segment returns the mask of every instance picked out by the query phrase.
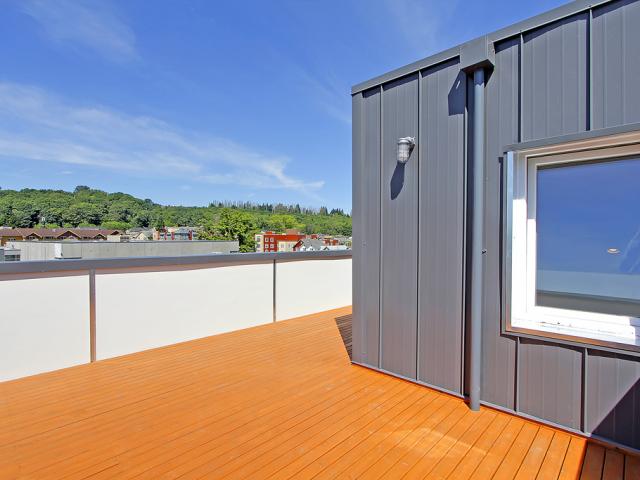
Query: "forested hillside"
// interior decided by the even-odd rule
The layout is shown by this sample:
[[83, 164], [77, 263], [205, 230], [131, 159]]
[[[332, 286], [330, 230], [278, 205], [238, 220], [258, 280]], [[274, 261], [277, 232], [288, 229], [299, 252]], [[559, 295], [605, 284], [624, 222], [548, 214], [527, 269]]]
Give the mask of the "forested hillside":
[[98, 226], [121, 229], [133, 227], [194, 226], [204, 227], [200, 238], [211, 239], [239, 239], [242, 251], [253, 251], [253, 235], [261, 230], [283, 231], [288, 228], [296, 228], [306, 233], [319, 233], [351, 236], [351, 217], [340, 210], [328, 210], [322, 206], [319, 210], [303, 208], [298, 205], [285, 205], [215, 202], [206, 207], [167, 206], [158, 204], [149, 199], [140, 199], [124, 193], [109, 193], [79, 185], [74, 191], [26, 189], [18, 191], [0, 189], [0, 225], [15, 227], [59, 227]]

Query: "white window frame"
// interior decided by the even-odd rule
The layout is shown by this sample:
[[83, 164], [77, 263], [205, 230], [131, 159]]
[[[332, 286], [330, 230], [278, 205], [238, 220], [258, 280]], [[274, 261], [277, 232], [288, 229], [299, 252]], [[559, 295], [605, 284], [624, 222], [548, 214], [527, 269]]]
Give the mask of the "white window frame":
[[530, 334], [634, 350], [640, 350], [640, 318], [543, 306], [536, 305], [536, 244], [537, 240], [536, 223], [536, 192], [537, 170], [542, 166], [579, 163], [640, 155], [640, 132], [628, 133], [523, 150], [507, 152], [505, 164], [505, 200], [504, 211], [505, 241], [504, 272], [505, 300], [504, 309], [504, 331]]

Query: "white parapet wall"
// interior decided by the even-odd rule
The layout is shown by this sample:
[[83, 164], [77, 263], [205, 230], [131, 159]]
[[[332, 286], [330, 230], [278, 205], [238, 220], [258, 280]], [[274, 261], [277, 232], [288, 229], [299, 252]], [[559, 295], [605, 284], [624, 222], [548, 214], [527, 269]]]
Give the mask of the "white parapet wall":
[[96, 271], [96, 356], [98, 360], [272, 322], [273, 312], [272, 263], [261, 264], [199, 267], [145, 270], [121, 270], [114, 272]]
[[278, 262], [276, 266], [276, 320], [282, 320], [351, 305], [352, 299], [352, 263], [351, 258], [337, 259], [331, 259]]
[[4, 275], [0, 276], [0, 381], [8, 380], [43, 372], [90, 362], [89, 303], [89, 272], [79, 273], [68, 272], [52, 274]]
[[323, 252], [301, 253], [214, 255], [192, 257], [73, 260], [0, 264], [0, 381], [8, 380], [82, 364], [132, 353], [351, 305], [351, 253]]

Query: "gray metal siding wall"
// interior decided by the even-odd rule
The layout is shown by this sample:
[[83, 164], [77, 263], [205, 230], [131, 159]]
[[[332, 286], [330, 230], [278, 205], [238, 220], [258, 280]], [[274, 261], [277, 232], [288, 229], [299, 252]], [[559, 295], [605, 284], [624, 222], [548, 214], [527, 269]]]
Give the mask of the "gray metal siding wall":
[[419, 200], [420, 231], [419, 240], [418, 380], [457, 393], [462, 393], [463, 273], [465, 173], [464, 158], [464, 118], [466, 98], [466, 75], [459, 70], [459, 62], [455, 60], [421, 72], [420, 136], [421, 142]]
[[519, 373], [519, 408], [522, 412], [535, 417], [544, 419], [579, 430], [581, 425], [582, 350], [577, 348], [560, 348], [556, 345], [536, 340], [522, 339], [519, 346], [519, 356], [520, 360]]
[[636, 1], [618, 1], [593, 10], [592, 34], [593, 128], [601, 128], [631, 123], [640, 122], [640, 89], [638, 85], [640, 74], [640, 3]]
[[359, 93], [353, 97], [353, 257], [353, 345], [353, 355], [354, 361], [379, 368], [379, 347], [380, 261], [380, 136], [381, 132], [380, 123], [381, 94], [379, 87], [366, 92]]
[[606, 352], [588, 350], [587, 360], [586, 393], [585, 401], [587, 406], [586, 425], [586, 430], [597, 434], [603, 437], [613, 439], [625, 445], [640, 447], [640, 362], [637, 358]]
[[[485, 246], [482, 395], [483, 402], [640, 449], [640, 356], [621, 352], [611, 353], [597, 347], [572, 346], [544, 339], [536, 340], [501, 334], [501, 162], [505, 145], [605, 127], [640, 122], [640, 1], [619, 0], [579, 13], [496, 43], [495, 69], [489, 74], [486, 87]], [[369, 202], [359, 210], [367, 217], [382, 214], [381, 237], [381, 318], [374, 309], [375, 293], [366, 308], [371, 308], [371, 331], [381, 321], [382, 369], [414, 379], [416, 362], [419, 381], [456, 392], [461, 389], [459, 382], [464, 352], [451, 344], [462, 345], [462, 311], [451, 300], [463, 291], [453, 286], [463, 273], [462, 257], [454, 256], [465, 215], [460, 203], [460, 154], [469, 143], [471, 124], [464, 135], [465, 117], [443, 109], [459, 91], [450, 88], [455, 84], [457, 68], [454, 61], [383, 85], [382, 113], [381, 124], [384, 152], [380, 179], [382, 194], [378, 204]], [[420, 162], [409, 160], [402, 194], [392, 200], [390, 182], [396, 169], [395, 152], [397, 136], [418, 135]], [[355, 282], [370, 282], [362, 268]], [[452, 245], [443, 246], [444, 230], [452, 237]], [[435, 281], [438, 275], [453, 290], [449, 292]], [[375, 263], [377, 257], [369, 251], [366, 261]], [[466, 94], [467, 109], [474, 99]], [[354, 347], [359, 340], [354, 331]], [[376, 136], [367, 133], [368, 142]], [[375, 367], [376, 362], [362, 361]]]
[[522, 141], [551, 137], [585, 130], [587, 126], [587, 86], [588, 78], [587, 59], [588, 41], [587, 32], [588, 14], [584, 13], [555, 23], [523, 35], [522, 56]]
[[[382, 107], [382, 218], [381, 222], [382, 238], [381, 281], [381, 368], [409, 378], [416, 378], [417, 310], [418, 194], [418, 153], [421, 146], [418, 129], [419, 82], [416, 74], [383, 86]], [[416, 137], [416, 146], [408, 162], [404, 165], [397, 163], [397, 138], [407, 136]]]
[[[466, 76], [461, 73], [456, 59], [394, 82], [359, 93], [353, 97], [354, 163], [354, 284], [354, 361], [462, 394], [464, 211], [465, 187], [464, 141], [465, 129]], [[399, 165], [396, 157], [397, 139], [403, 136], [415, 136], [417, 145], [405, 167]], [[418, 298], [418, 284], [422, 293]]]

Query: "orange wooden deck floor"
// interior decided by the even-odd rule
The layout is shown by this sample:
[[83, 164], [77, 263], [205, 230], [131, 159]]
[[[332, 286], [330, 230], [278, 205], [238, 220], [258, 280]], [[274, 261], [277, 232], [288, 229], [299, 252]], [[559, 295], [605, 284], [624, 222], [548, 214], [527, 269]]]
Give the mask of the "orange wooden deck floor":
[[0, 384], [0, 478], [48, 479], [271, 478], [429, 478], [476, 479], [537, 478], [640, 479], [639, 459], [597, 446], [579, 437], [489, 409], [472, 413], [461, 400], [351, 364], [336, 324], [344, 326], [348, 308], [212, 337]]

